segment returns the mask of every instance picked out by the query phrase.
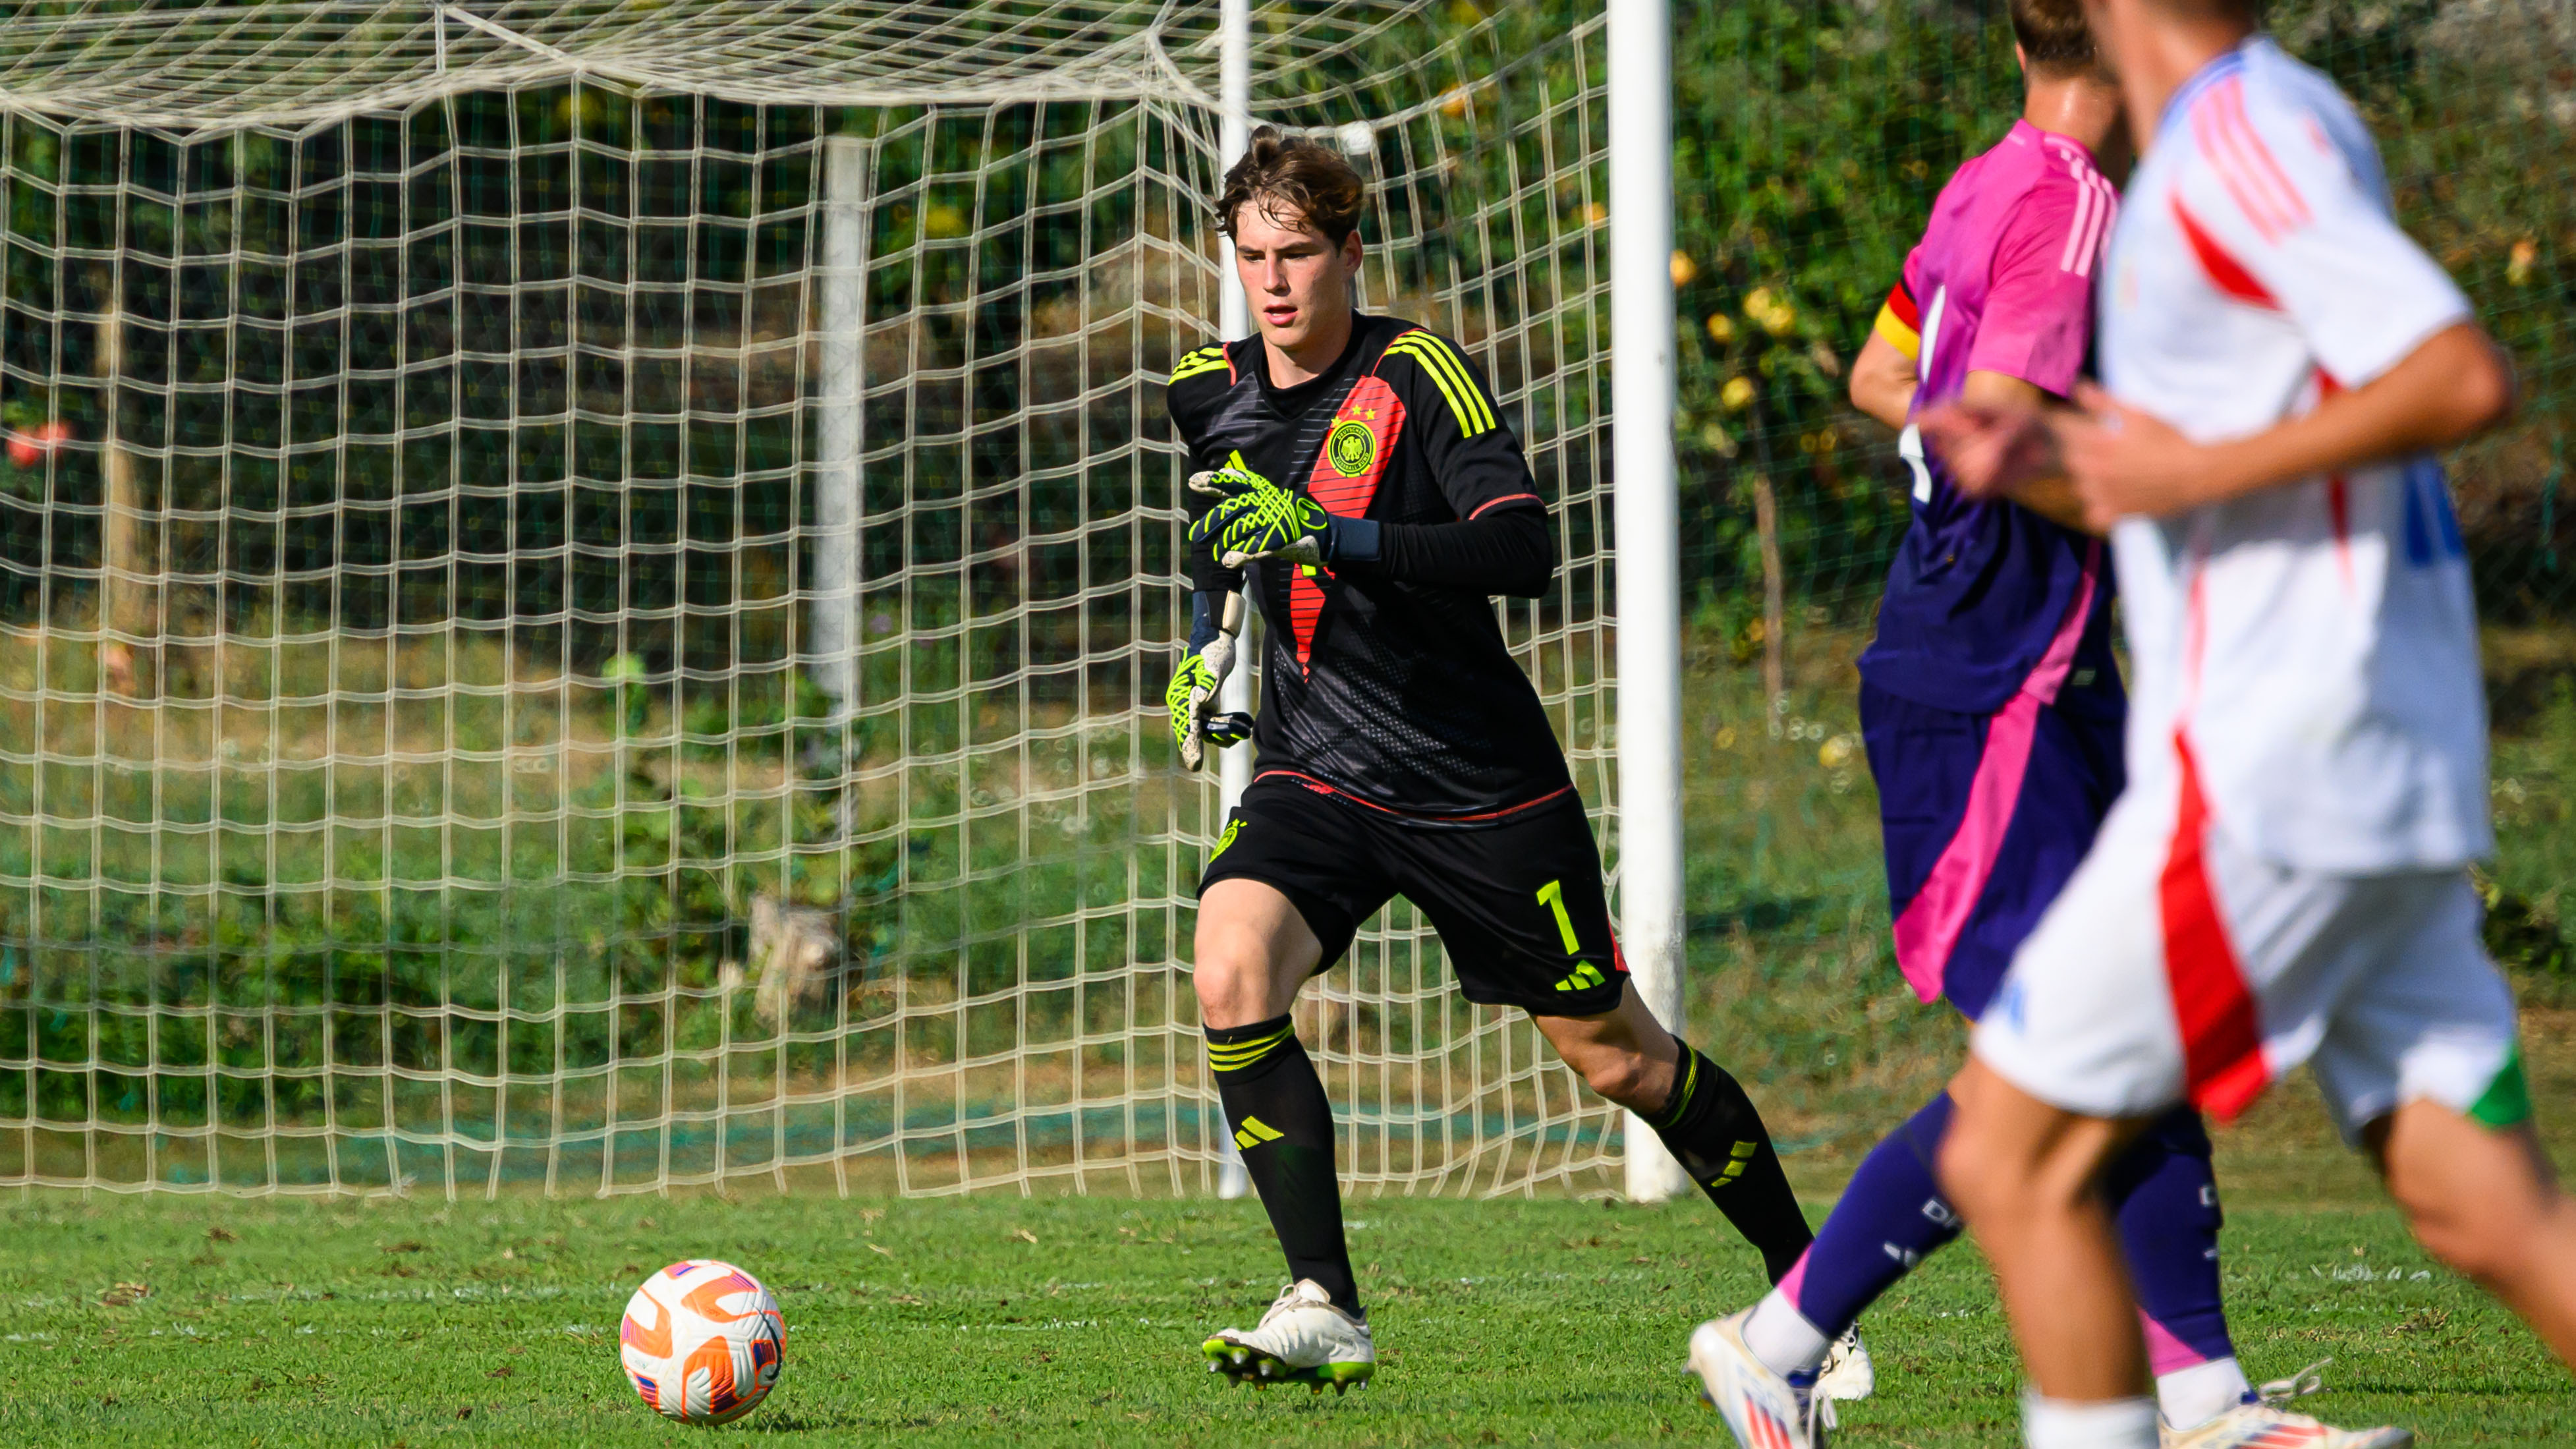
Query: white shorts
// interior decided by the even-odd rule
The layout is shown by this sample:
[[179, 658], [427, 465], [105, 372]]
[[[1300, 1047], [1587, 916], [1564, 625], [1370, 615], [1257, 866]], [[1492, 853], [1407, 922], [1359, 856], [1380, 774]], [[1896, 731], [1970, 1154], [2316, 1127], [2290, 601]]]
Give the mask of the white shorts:
[[2090, 853], [2021, 948], [1972, 1040], [1975, 1056], [2027, 1093], [2066, 1110], [2099, 1117], [2148, 1117], [2184, 1100], [2224, 1120], [2244, 1109], [2276, 1078], [2309, 1061], [2346, 1140], [2402, 1103], [2425, 1098], [2498, 1127], [2529, 1117], [2511, 992], [2482, 948], [2480, 901], [2462, 869], [2360, 878], [2299, 870], [2246, 855], [2209, 824], [2186, 782], [2183, 800], [2142, 800], [2134, 790], [2117, 801]]

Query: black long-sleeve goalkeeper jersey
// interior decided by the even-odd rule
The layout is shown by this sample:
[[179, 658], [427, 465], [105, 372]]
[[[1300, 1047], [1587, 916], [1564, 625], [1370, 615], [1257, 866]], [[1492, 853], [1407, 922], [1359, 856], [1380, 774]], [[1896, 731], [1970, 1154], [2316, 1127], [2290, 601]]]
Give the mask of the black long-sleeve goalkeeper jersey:
[[[1274, 560], [1225, 571], [1203, 543], [1192, 550], [1193, 585], [1206, 593], [1247, 587], [1267, 622], [1263, 698], [1255, 729], [1260, 775], [1286, 774], [1381, 809], [1456, 822], [1504, 814], [1573, 789], [1563, 755], [1532, 684], [1507, 651], [1490, 598], [1482, 591], [1407, 578], [1378, 562], [1309, 569]], [[1477, 371], [1451, 342], [1399, 319], [1359, 316], [1343, 356], [1321, 376], [1288, 389], [1272, 385], [1258, 338], [1190, 352], [1172, 373], [1168, 409], [1195, 470], [1221, 467], [1232, 453], [1273, 482], [1305, 491], [1333, 514], [1377, 519], [1390, 533], [1525, 508], [1546, 515], [1522, 449]], [[1534, 594], [1545, 586], [1545, 572], [1496, 585]], [[1192, 513], [1203, 513], [1212, 501], [1192, 494]]]

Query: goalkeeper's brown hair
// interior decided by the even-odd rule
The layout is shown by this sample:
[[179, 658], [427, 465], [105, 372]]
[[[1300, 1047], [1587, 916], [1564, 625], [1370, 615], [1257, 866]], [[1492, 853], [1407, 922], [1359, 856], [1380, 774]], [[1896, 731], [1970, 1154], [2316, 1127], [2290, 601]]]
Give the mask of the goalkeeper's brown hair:
[[1337, 150], [1306, 138], [1287, 135], [1265, 125], [1253, 131], [1246, 154], [1227, 171], [1216, 207], [1217, 230], [1229, 238], [1236, 235], [1240, 209], [1247, 204], [1259, 205], [1263, 215], [1282, 222], [1293, 212], [1338, 248], [1358, 227], [1366, 187], [1361, 176]]
[[2060, 78], [2096, 72], [2102, 69], [2080, 0], [2010, 0], [2009, 22], [2028, 66], [2039, 74]]

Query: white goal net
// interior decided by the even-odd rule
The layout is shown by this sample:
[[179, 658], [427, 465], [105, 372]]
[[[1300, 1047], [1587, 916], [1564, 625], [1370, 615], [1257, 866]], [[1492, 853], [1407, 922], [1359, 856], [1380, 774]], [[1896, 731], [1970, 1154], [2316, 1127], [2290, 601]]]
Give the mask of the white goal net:
[[[614, 1192], [758, 1182], [863, 1191], [1206, 1191], [1224, 1141], [1189, 995], [1193, 887], [1217, 818], [1217, 785], [1175, 770], [1160, 699], [1186, 619], [1178, 456], [1161, 406], [1165, 373], [1216, 331], [1220, 280], [1205, 204], [1220, 170], [1216, 0], [817, 0], [173, 3], [79, 0], [14, 12], [0, 32], [0, 426], [0, 1183], [220, 1191]], [[1553, 506], [1564, 564], [1549, 598], [1504, 609], [1611, 845], [1603, 29], [1594, 7], [1338, 2], [1254, 8], [1254, 116], [1332, 135], [1374, 183], [1365, 302], [1456, 336], [1491, 374]], [[1399, 903], [1303, 1008], [1359, 1184], [1456, 1193], [1612, 1186], [1619, 1126], [1518, 1021], [1459, 998], [1429, 932]]]

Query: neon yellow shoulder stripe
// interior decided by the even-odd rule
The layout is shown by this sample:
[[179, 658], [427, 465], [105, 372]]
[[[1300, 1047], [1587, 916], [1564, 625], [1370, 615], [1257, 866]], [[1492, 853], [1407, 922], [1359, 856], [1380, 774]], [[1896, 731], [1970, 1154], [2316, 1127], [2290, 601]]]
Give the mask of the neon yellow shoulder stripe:
[[1489, 403], [1456, 349], [1441, 338], [1426, 332], [1416, 333], [1406, 340], [1408, 353], [1425, 357], [1444, 370], [1455, 382], [1480, 420], [1480, 429], [1493, 427], [1496, 421]]
[[1176, 365], [1170, 377], [1172, 383], [1209, 372], [1226, 370], [1230, 365], [1223, 347], [1211, 347], [1197, 350], [1184, 355]]
[[1389, 355], [1399, 354], [1415, 359], [1451, 405], [1463, 437], [1472, 437], [1497, 425], [1495, 416], [1480, 387], [1452, 348], [1431, 333], [1417, 331], [1402, 335], [1386, 349]]

